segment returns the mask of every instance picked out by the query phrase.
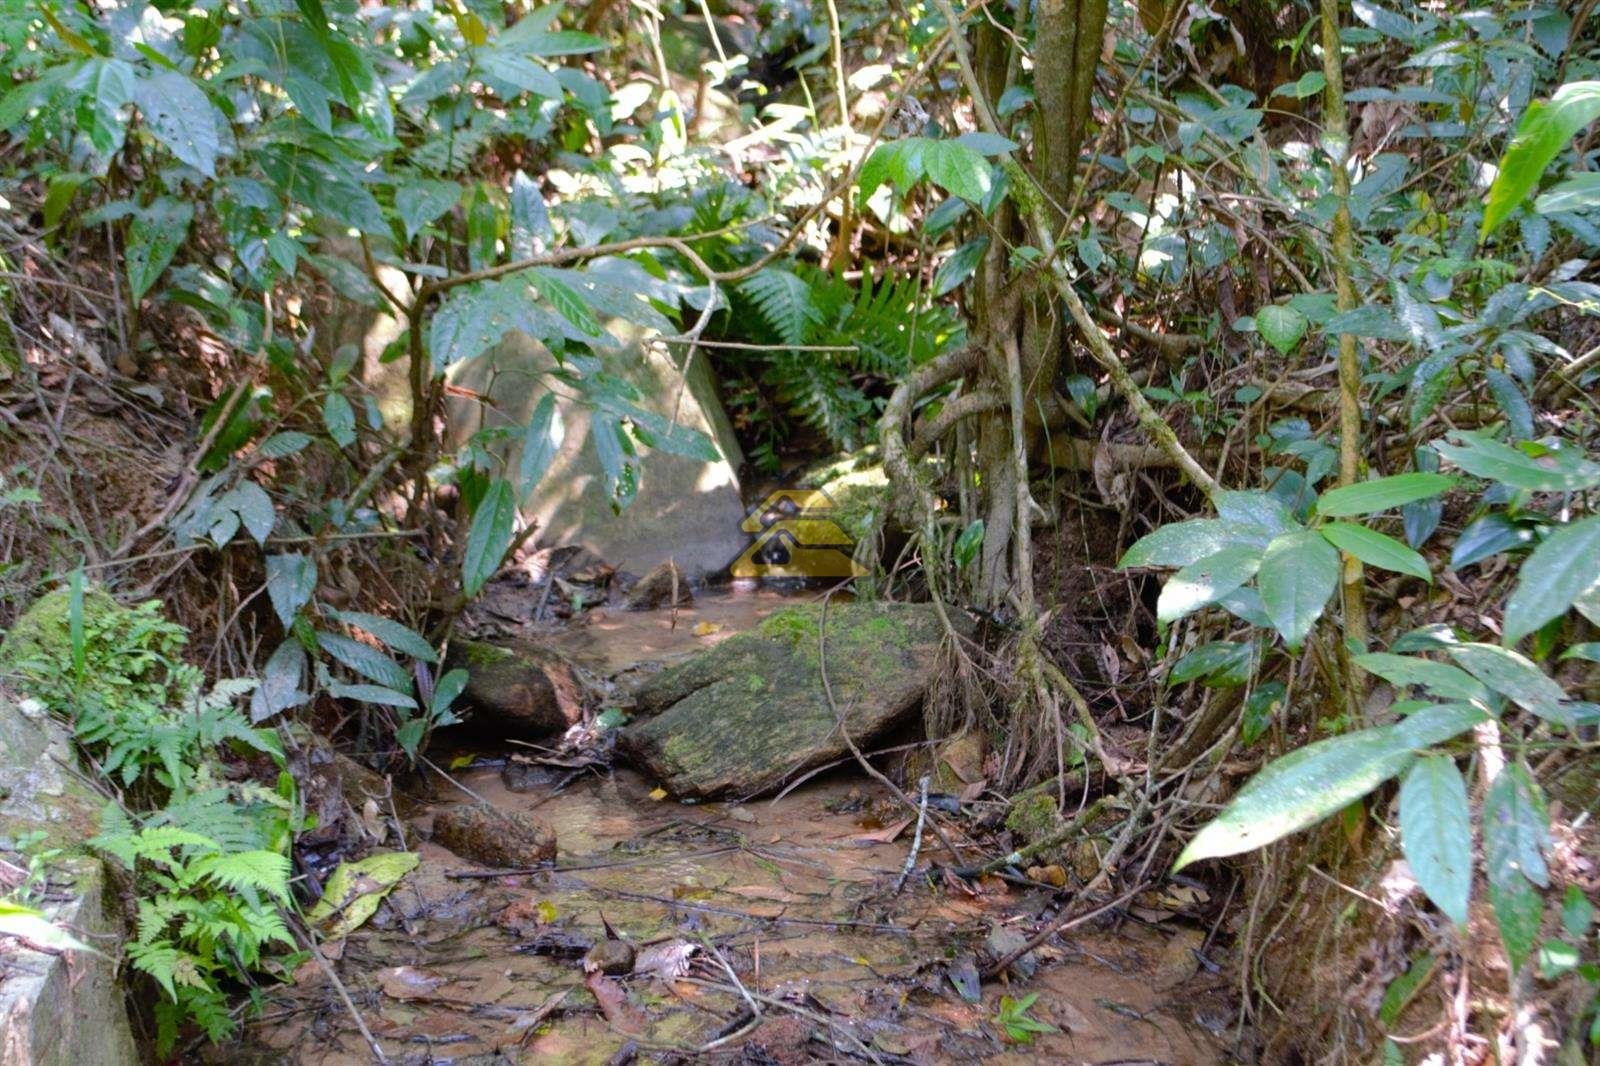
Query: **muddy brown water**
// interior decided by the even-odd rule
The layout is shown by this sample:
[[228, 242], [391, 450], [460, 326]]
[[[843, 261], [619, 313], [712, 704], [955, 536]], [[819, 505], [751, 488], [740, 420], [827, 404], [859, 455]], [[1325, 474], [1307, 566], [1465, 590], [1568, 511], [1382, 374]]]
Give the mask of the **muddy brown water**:
[[[918, 875], [893, 892], [912, 842], [909, 828], [888, 839], [904, 813], [872, 782], [840, 770], [815, 778], [776, 802], [682, 805], [658, 797], [650, 782], [625, 769], [587, 775], [560, 791], [509, 792], [495, 768], [461, 771], [460, 783], [499, 808], [526, 811], [554, 827], [560, 847], [556, 870], [513, 877], [472, 877], [487, 872], [430, 843], [409, 839], [423, 859], [369, 923], [338, 946], [333, 966], [390, 1061], [410, 1063], [806, 1062], [810, 1061], [1144, 1063], [1198, 1064], [1226, 1061], [1227, 996], [1220, 977], [1198, 972], [1199, 929], [1125, 922], [1080, 928], [1039, 951], [1040, 966], [1028, 981], [984, 984], [979, 1003], [965, 1002], [947, 976], [999, 926], [1027, 933], [1062, 904], [1048, 891], [988, 879], [968, 891]], [[372, 1056], [324, 973], [308, 962], [289, 984], [265, 991], [265, 1008], [223, 1060], [328, 1064], [372, 1061]], [[751, 624], [781, 599], [758, 597], [701, 604], [669, 626], [668, 612], [593, 620], [586, 645], [615, 674], [641, 655], [670, 659], [697, 649], [694, 625], [708, 620], [726, 632]], [[604, 939], [606, 925], [659, 970], [588, 983], [579, 957], [529, 953]], [[1005, 1043], [995, 1020], [1002, 998], [1037, 993], [1030, 1015], [1055, 1028], [1026, 1045]], [[924, 840], [923, 867], [938, 846]]]

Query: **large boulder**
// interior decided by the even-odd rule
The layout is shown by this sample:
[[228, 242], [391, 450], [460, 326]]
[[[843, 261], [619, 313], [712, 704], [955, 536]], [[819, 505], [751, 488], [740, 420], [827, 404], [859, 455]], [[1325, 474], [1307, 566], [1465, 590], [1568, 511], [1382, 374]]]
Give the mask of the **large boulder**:
[[[644, 454], [636, 497], [620, 515], [614, 512], [605, 490], [605, 478], [591, 437], [592, 409], [565, 397], [557, 404], [564, 428], [564, 439], [538, 489], [523, 503], [523, 517], [539, 522], [538, 546], [581, 544], [617, 568], [640, 576], [671, 559], [696, 581], [722, 573], [749, 541], [739, 528], [745, 514], [737, 473], [743, 458], [704, 358], [693, 359], [686, 376], [673, 355], [645, 341], [640, 329], [612, 320], [606, 330], [624, 342], [617, 348], [597, 348], [599, 370], [628, 384], [639, 394], [636, 406], [710, 437], [721, 457], [709, 462], [652, 449]], [[452, 435], [458, 439], [481, 425], [525, 427], [557, 368], [547, 349], [523, 333], [512, 332], [492, 350], [455, 369], [452, 380], [468, 390], [489, 397], [491, 408], [459, 397], [451, 400]], [[521, 446], [512, 446], [508, 459], [515, 470]]]
[[756, 631], [737, 635], [644, 683], [635, 693], [635, 713], [648, 718], [621, 731], [620, 749], [676, 796], [690, 798], [756, 794], [777, 788], [794, 774], [844, 756], [850, 749], [839, 731], [835, 708], [856, 746], [869, 744], [903, 721], [917, 708], [932, 676], [945, 631], [937, 613], [926, 604], [831, 604], [826, 615], [826, 662], [832, 705], [824, 688], [819, 650], [820, 604], [787, 608], [768, 617]]
[[118, 1066], [139, 1061], [115, 969], [122, 934], [103, 863], [83, 851], [83, 841], [95, 833], [102, 803], [79, 777], [67, 771], [76, 760], [65, 728], [42, 711], [24, 712], [37, 704], [20, 704], [0, 691], [0, 836], [12, 841], [36, 831], [45, 834], [39, 847], [62, 850], [47, 866], [51, 885], [61, 898], [42, 904], [46, 916], [104, 954], [40, 952], [13, 940], [0, 949], [0, 1061], [47, 1066]]

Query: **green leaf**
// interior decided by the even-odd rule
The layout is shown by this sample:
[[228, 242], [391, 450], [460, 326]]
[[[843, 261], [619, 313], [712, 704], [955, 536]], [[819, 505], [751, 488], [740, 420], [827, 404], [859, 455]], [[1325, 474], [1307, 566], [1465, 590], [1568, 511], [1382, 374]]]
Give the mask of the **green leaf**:
[[1535, 210], [1541, 214], [1555, 214], [1587, 211], [1600, 205], [1600, 173], [1588, 172], [1574, 175], [1539, 196], [1535, 202]]
[[975, 519], [965, 527], [955, 542], [952, 552], [953, 560], [959, 568], [966, 569], [977, 559], [983, 542], [985, 531], [985, 523], [983, 519]]
[[1467, 526], [1458, 537], [1452, 551], [1450, 568], [1459, 569], [1506, 551], [1532, 542], [1535, 534], [1530, 526], [1515, 522], [1504, 514], [1495, 513], [1486, 515]]
[[417, 709], [417, 704], [414, 698], [407, 694], [385, 686], [372, 684], [331, 684], [326, 690], [329, 695], [335, 698], [352, 700], [376, 705], [396, 707], [413, 710]]
[[135, 75], [133, 67], [124, 60], [97, 57], [86, 61], [69, 85], [81, 93], [78, 109], [78, 124], [100, 155], [109, 156], [120, 150], [124, 141], [126, 124], [123, 108], [134, 99]]
[[863, 163], [857, 176], [858, 198], [859, 205], [863, 207], [881, 185], [890, 179], [896, 156], [901, 152], [903, 142], [893, 141], [878, 145]]
[[585, 335], [598, 338], [604, 331], [589, 305], [579, 293], [551, 270], [538, 269], [532, 272], [536, 279], [534, 283], [540, 295], [550, 302], [563, 317]]
[[1509, 763], [1496, 777], [1485, 796], [1482, 815], [1483, 846], [1490, 899], [1506, 950], [1514, 968], [1519, 968], [1528, 957], [1537, 938], [1543, 910], [1543, 899], [1533, 886], [1547, 887], [1549, 879], [1544, 854], [1550, 845], [1548, 815], [1538, 786], [1520, 763]]
[[942, 189], [972, 203], [980, 203], [987, 195], [992, 185], [990, 165], [981, 153], [958, 141], [944, 140], [929, 140], [925, 146], [923, 164], [927, 177]]
[[129, 228], [126, 252], [126, 266], [131, 294], [134, 300], [141, 299], [152, 287], [169, 265], [176, 251], [186, 238], [194, 215], [193, 204], [163, 197], [136, 215]]
[[352, 404], [339, 392], [330, 392], [325, 398], [323, 409], [323, 419], [330, 436], [339, 447], [347, 447], [356, 441], [355, 427], [356, 417]]
[[1227, 490], [1216, 494], [1214, 502], [1220, 518], [1228, 530], [1230, 543], [1249, 543], [1263, 548], [1275, 537], [1301, 527], [1283, 501], [1269, 493], [1252, 490]]
[[152, 134], [182, 162], [193, 167], [209, 178], [216, 178], [216, 162], [220, 146], [220, 135], [215, 109], [200, 87], [183, 74], [170, 70], [160, 70], [148, 77], [140, 79], [134, 90], [134, 100]]
[[1196, 648], [1174, 663], [1167, 677], [1167, 685], [1181, 684], [1204, 677], [1209, 687], [1237, 687], [1247, 681], [1255, 661], [1256, 645], [1242, 642], [1223, 641], [1209, 643]]
[[1317, 500], [1315, 509], [1319, 514], [1330, 517], [1346, 517], [1376, 513], [1442, 494], [1455, 485], [1455, 479], [1436, 473], [1415, 472], [1385, 477], [1331, 489]]
[[514, 525], [517, 511], [515, 495], [509, 482], [503, 478], [495, 478], [474, 513], [463, 555], [463, 594], [474, 597], [499, 569], [514, 535]]
[[1414, 656], [1400, 655], [1385, 652], [1359, 655], [1352, 660], [1356, 665], [1397, 686], [1416, 686], [1442, 698], [1475, 701], [1487, 706], [1492, 698], [1489, 689], [1459, 667]]
[[315, 561], [309, 556], [297, 552], [267, 556], [265, 562], [267, 590], [271, 602], [285, 629], [292, 626], [299, 611], [311, 598], [317, 584], [317, 569]]
[[1162, 622], [1174, 621], [1215, 602], [1250, 579], [1262, 564], [1262, 550], [1250, 545], [1233, 545], [1180, 569], [1162, 588], [1157, 605], [1158, 620]]
[[299, 452], [309, 445], [312, 439], [309, 435], [298, 431], [283, 431], [270, 436], [257, 447], [256, 454], [263, 459], [272, 460], [286, 458]]
[[1431, 583], [1431, 572], [1425, 559], [1417, 552], [1391, 537], [1356, 524], [1333, 521], [1318, 530], [1329, 542], [1368, 565], [1391, 571], [1412, 575]]
[[557, 408], [557, 396], [552, 392], [547, 392], [537, 403], [524, 433], [518, 467], [518, 482], [521, 494], [525, 498], [534, 490], [543, 478], [564, 440], [564, 424]]
[[1537, 716], [1562, 725], [1572, 725], [1573, 717], [1571, 710], [1564, 706], [1565, 693], [1559, 684], [1542, 672], [1531, 660], [1508, 648], [1482, 643], [1464, 643], [1448, 647], [1447, 651], [1457, 663], [1487, 686]]
[[1300, 311], [1292, 307], [1281, 305], [1270, 305], [1260, 309], [1254, 316], [1258, 332], [1265, 341], [1282, 354], [1288, 355], [1297, 347], [1305, 335], [1309, 325], [1307, 317]]
[[1517, 585], [1506, 604], [1504, 615], [1504, 639], [1507, 644], [1514, 644], [1549, 621], [1564, 614], [1577, 598], [1600, 579], [1600, 514], [1592, 516], [1559, 527], [1545, 538], [1527, 557], [1519, 572]]
[[407, 241], [411, 240], [426, 226], [454, 207], [461, 197], [461, 187], [456, 182], [436, 180], [411, 180], [399, 186], [395, 194], [395, 210], [401, 221]]
[[1212, 555], [1236, 542], [1227, 524], [1217, 519], [1193, 519], [1162, 526], [1136, 541], [1117, 563], [1119, 569], [1152, 566], [1186, 566]]
[[318, 632], [315, 637], [320, 648], [336, 660], [353, 671], [379, 684], [398, 690], [408, 689], [412, 686], [410, 676], [405, 669], [384, 653], [369, 645], [342, 635], [323, 632]]
[[429, 708], [430, 717], [438, 724], [444, 724], [454, 718], [450, 714], [452, 706], [464, 691], [470, 679], [468, 670], [457, 668], [447, 672], [438, 680]]
[[1574, 448], [1553, 449], [1534, 444], [1519, 448], [1509, 446], [1480, 431], [1459, 431], [1449, 435], [1460, 443], [1436, 442], [1432, 446], [1444, 458], [1474, 476], [1503, 483], [1517, 489], [1547, 492], [1574, 492], [1600, 485], [1600, 465], [1587, 460]]
[[395, 620], [364, 612], [333, 610], [333, 615], [340, 621], [364, 631], [393, 650], [428, 663], [434, 663], [438, 661], [436, 652], [424, 637], [409, 627]]
[[242, 480], [218, 501], [218, 506], [231, 508], [237, 513], [245, 528], [260, 547], [264, 545], [276, 522], [276, 510], [269, 495], [257, 483], [247, 480]]
[[1323, 611], [1337, 584], [1340, 557], [1327, 540], [1315, 531], [1297, 531], [1276, 537], [1262, 553], [1256, 584], [1269, 619], [1291, 648], [1299, 647]]
[[1399, 817], [1402, 849], [1414, 877], [1432, 902], [1458, 926], [1466, 925], [1472, 878], [1472, 831], [1466, 787], [1453, 758], [1438, 754], [1420, 757], [1407, 773], [1400, 788]]
[[250, 716], [252, 724], [257, 724], [306, 701], [310, 696], [301, 689], [308, 657], [299, 641], [291, 637], [281, 643], [263, 666], [261, 682], [252, 693]]
[[1311, 743], [1269, 764], [1247, 783], [1221, 813], [1189, 842], [1174, 866], [1174, 872], [1203, 859], [1233, 855], [1256, 849], [1311, 825], [1351, 803], [1406, 768], [1414, 756], [1411, 748], [1396, 736], [1393, 727], [1379, 727]]
[[1535, 101], [1528, 106], [1500, 163], [1497, 175], [1488, 193], [1479, 236], [1480, 242], [1505, 221], [1537, 185], [1549, 165], [1577, 134], [1600, 116], [1600, 81], [1581, 81], [1563, 84], [1549, 101]]
[[1266, 731], [1282, 707], [1287, 693], [1287, 686], [1282, 681], [1270, 681], [1260, 685], [1252, 691], [1245, 701], [1241, 723], [1240, 739], [1246, 746], [1253, 745]]
[[990, 244], [990, 238], [985, 235], [966, 242], [941, 264], [935, 274], [932, 285], [932, 296], [937, 299], [953, 291], [974, 274]]

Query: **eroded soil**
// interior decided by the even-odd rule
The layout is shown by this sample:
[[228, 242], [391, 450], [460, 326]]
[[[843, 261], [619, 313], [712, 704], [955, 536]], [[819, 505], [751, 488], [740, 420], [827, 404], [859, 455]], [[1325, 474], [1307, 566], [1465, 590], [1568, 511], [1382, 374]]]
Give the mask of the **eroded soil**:
[[[1093, 907], [1050, 889], [987, 878], [973, 886], [926, 869], [949, 859], [928, 833], [915, 875], [894, 892], [914, 836], [894, 798], [845, 768], [817, 777], [773, 803], [679, 805], [652, 792], [652, 783], [627, 770], [589, 772], [556, 791], [562, 772], [524, 792], [509, 791], [495, 765], [460, 771], [460, 784], [501, 809], [526, 811], [555, 829], [560, 852], [554, 870], [499, 876], [418, 838], [427, 818], [406, 831], [422, 860], [368, 924], [330, 950], [341, 981], [392, 1062], [608, 1063], [613, 1061], [1206, 1063], [1223, 1061], [1231, 1015], [1222, 977], [1206, 973], [1203, 928], [1180, 921], [1145, 922], [1123, 911], [1041, 947], [1030, 979], [984, 983], [976, 1003], [957, 989], [984, 961], [996, 929], [1031, 935], [1043, 920]], [[327, 1064], [371, 1061], [372, 1055], [322, 968], [307, 962], [290, 985], [266, 991], [265, 1010], [225, 1059]], [[670, 612], [602, 617], [566, 637], [606, 674], [624, 673], [638, 657], [670, 658], [754, 621], [782, 600], [764, 597], [703, 602], [670, 625]], [[1029, 1016], [1053, 1028], [1026, 1046], [1006, 1041], [996, 1020], [1002, 998], [1038, 993]], [[613, 975], [587, 971], [581, 956], [609, 930], [632, 948], [601, 944]], [[701, 621], [723, 628], [696, 637]], [[482, 752], [501, 763], [507, 752]]]

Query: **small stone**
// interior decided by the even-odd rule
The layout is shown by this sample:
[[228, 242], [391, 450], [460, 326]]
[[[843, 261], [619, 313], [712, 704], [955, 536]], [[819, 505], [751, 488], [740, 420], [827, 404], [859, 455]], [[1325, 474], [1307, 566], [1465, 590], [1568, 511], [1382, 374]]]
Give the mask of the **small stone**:
[[627, 595], [627, 606], [629, 610], [640, 611], [653, 610], [666, 606], [685, 606], [694, 599], [686, 576], [674, 561], [669, 560], [656, 566], [630, 589]]
[[598, 971], [607, 975], [616, 976], [630, 974], [634, 968], [636, 953], [634, 946], [626, 941], [614, 939], [605, 939], [596, 942], [584, 957], [583, 964], [586, 971]]
[[1067, 874], [1063, 867], [1057, 864], [1052, 864], [1043, 866], [1029, 866], [1025, 872], [1028, 879], [1060, 888], [1067, 884]]
[[552, 861], [556, 854], [556, 836], [550, 829], [521, 814], [504, 812], [482, 804], [471, 804], [443, 808], [434, 813], [433, 840], [463, 858], [492, 868], [513, 869], [529, 868]]

